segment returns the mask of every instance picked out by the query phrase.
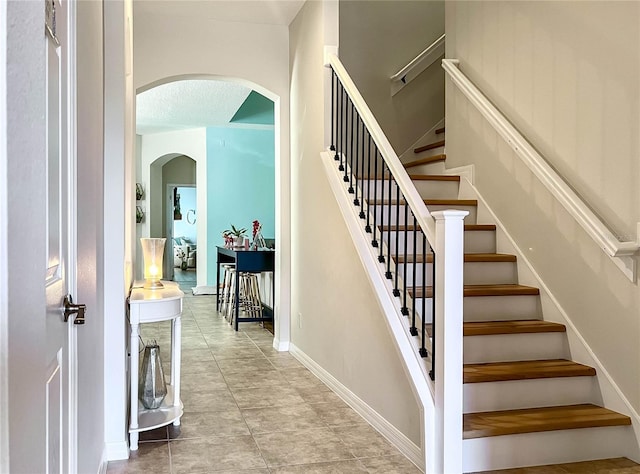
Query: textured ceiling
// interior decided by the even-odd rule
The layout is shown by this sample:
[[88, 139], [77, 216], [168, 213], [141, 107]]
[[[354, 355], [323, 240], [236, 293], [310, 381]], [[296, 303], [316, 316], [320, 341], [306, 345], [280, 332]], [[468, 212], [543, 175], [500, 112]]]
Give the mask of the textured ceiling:
[[136, 130], [139, 135], [177, 130], [211, 126], [227, 126], [250, 93], [251, 89], [236, 83], [212, 80], [185, 80], [165, 84], [148, 90], [137, 95], [136, 102]]

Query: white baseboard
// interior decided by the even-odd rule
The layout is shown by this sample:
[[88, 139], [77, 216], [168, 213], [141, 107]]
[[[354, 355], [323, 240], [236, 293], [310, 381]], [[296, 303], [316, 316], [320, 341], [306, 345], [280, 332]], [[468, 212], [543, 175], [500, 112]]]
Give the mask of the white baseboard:
[[122, 442], [106, 443], [105, 444], [103, 457], [105, 461], [125, 460], [129, 458], [129, 449], [128, 445], [126, 441], [120, 441]]
[[423, 456], [421, 448], [415, 444], [383, 417], [318, 364], [291, 342], [289, 350], [290, 353], [362, 417], [374, 428], [391, 443], [414, 464], [423, 471]]
[[108, 461], [107, 458], [107, 452], [106, 444], [103, 448], [102, 456], [101, 459], [100, 464], [98, 468], [98, 474], [106, 474], [107, 470]]
[[449, 168], [445, 169], [445, 175], [457, 175], [466, 178], [471, 184], [475, 184], [475, 165], [467, 165], [454, 168]]
[[288, 341], [281, 341], [275, 338], [273, 340], [273, 345], [272, 347], [276, 350], [280, 352], [286, 352], [290, 350], [290, 342]]

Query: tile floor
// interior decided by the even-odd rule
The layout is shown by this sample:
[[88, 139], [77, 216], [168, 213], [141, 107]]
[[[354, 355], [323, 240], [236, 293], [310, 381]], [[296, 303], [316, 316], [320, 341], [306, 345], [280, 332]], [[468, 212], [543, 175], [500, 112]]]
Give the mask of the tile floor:
[[[416, 474], [421, 472], [318, 379], [289, 354], [272, 350], [272, 335], [257, 324], [243, 323], [237, 334], [215, 310], [215, 296], [191, 296], [186, 286], [182, 324], [182, 396], [184, 411], [181, 427], [165, 427], [141, 434], [140, 448], [126, 461], [109, 462], [107, 474], [134, 473], [173, 473], [264, 474], [383, 473]], [[170, 323], [141, 325], [144, 340], [156, 339], [160, 345], [165, 372], [169, 371]]]

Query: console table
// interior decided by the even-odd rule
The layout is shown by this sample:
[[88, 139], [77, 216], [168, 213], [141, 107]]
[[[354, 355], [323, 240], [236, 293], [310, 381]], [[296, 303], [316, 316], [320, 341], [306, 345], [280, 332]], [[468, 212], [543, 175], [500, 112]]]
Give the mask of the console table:
[[248, 272], [252, 273], [273, 272], [272, 289], [272, 302], [274, 306], [272, 309], [272, 317], [252, 318], [239, 318], [239, 278], [236, 278], [235, 285], [235, 329], [237, 332], [239, 322], [262, 321], [275, 321], [275, 251], [267, 250], [236, 250], [218, 246], [217, 249], [217, 270], [216, 301], [218, 311], [220, 306], [219, 292], [220, 272], [220, 265], [226, 263], [235, 263], [236, 272]]
[[[134, 451], [138, 449], [139, 432], [149, 430], [172, 423], [177, 427], [180, 423], [180, 419], [183, 413], [183, 407], [180, 397], [181, 334], [181, 318], [183, 293], [175, 282], [163, 281], [164, 288], [151, 290], [142, 288], [144, 282], [135, 281], [128, 299], [129, 306], [130, 338], [130, 419], [129, 431], [130, 437], [130, 450]], [[167, 385], [167, 394], [160, 408], [156, 409], [145, 409], [138, 399], [139, 344], [140, 324], [164, 321], [172, 320], [171, 355], [171, 383]]]

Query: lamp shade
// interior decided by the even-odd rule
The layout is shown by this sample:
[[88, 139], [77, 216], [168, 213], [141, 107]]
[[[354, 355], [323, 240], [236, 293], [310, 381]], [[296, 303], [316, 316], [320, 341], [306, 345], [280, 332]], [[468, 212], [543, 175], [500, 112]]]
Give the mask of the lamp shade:
[[144, 288], [153, 289], [162, 288], [163, 286], [160, 281], [163, 276], [163, 258], [166, 239], [164, 238], [142, 238], [140, 239], [143, 252], [144, 264], [144, 277], [145, 281]]

